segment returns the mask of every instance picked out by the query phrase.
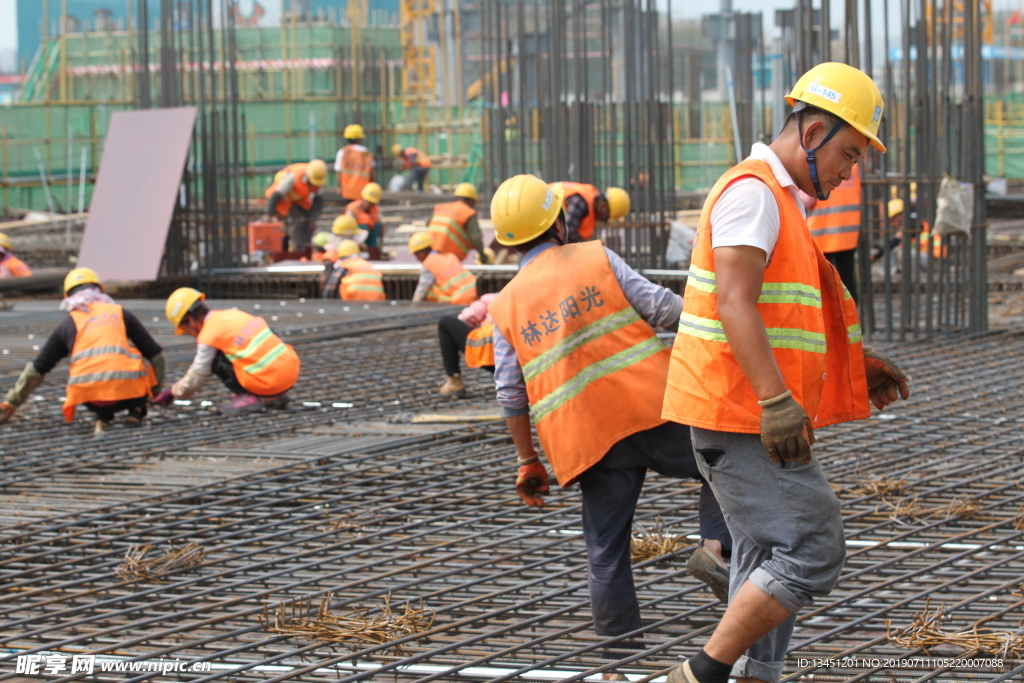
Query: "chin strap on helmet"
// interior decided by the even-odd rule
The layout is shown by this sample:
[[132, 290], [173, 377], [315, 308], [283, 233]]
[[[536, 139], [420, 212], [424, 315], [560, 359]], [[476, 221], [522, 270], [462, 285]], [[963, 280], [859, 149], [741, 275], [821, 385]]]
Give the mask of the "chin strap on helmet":
[[[810, 176], [814, 187], [817, 198], [821, 201], [827, 200], [827, 196], [821, 188], [816, 166], [815, 152], [820, 149], [831, 140], [834, 135], [846, 124], [843, 120], [839, 120], [833, 127], [820, 144], [813, 149], [809, 149], [803, 145], [802, 125], [798, 125], [798, 133], [801, 146], [806, 153]], [[794, 111], [800, 111], [799, 108]]]

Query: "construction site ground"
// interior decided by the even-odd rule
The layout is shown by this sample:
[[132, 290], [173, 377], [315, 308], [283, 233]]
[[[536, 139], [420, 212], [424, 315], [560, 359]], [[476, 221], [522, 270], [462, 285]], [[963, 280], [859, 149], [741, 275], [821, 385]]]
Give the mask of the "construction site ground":
[[[684, 567], [697, 539], [698, 483], [649, 475], [635, 517], [637, 540], [658, 542], [670, 551], [633, 565], [645, 626], [622, 644], [592, 632], [578, 488], [553, 489], [544, 509], [527, 509], [514, 493], [515, 453], [496, 404], [490, 374], [468, 369], [469, 400], [446, 401], [436, 394], [443, 377], [434, 323], [448, 308], [395, 303], [368, 305], [306, 300], [212, 301], [212, 307], [234, 306], [265, 317], [302, 358], [302, 374], [288, 410], [226, 417], [215, 407], [229, 395], [213, 380], [194, 401], [153, 410], [142, 429], [115, 428], [95, 440], [84, 409], [68, 424], [60, 416], [68, 366], [61, 364], [11, 422], [0, 429], [0, 680], [415, 681], [599, 680], [610, 671], [636, 681], [656, 680], [707, 640], [725, 609]], [[799, 615], [784, 681], [1010, 681], [1024, 678], [1022, 469], [1024, 465], [1024, 328], [1012, 324], [984, 337], [910, 344], [875, 342], [877, 348], [896, 357], [912, 377], [912, 398], [864, 420], [820, 429], [815, 451], [843, 504], [848, 558], [836, 590]], [[61, 318], [54, 301], [21, 301], [0, 314], [0, 387], [9, 388]], [[165, 345], [170, 379], [181, 377], [193, 355], [194, 339], [174, 336], [159, 300], [124, 301]], [[154, 661], [203, 665], [169, 673], [129, 667]], [[95, 672], [70, 673], [74, 656], [96, 655]], [[25, 669], [32, 654], [41, 655], [36, 675]]]

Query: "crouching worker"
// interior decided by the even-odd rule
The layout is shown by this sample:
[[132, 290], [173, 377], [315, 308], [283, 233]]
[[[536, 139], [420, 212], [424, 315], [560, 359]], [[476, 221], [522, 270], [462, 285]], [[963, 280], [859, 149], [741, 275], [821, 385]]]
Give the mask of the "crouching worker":
[[464, 353], [467, 367], [483, 369], [491, 373], [495, 371], [494, 348], [494, 324], [487, 310], [496, 294], [486, 294], [457, 313], [444, 316], [438, 322], [439, 344], [443, 363], [447, 378], [444, 384], [440, 387], [439, 392], [444, 397], [464, 398], [468, 393], [461, 374], [459, 354]]
[[236, 396], [220, 407], [221, 412], [232, 414], [262, 410], [266, 407], [282, 409], [287, 407], [289, 399], [287, 392], [296, 384], [300, 369], [300, 361], [293, 348], [274, 334], [264, 319], [238, 310], [209, 310], [204, 303], [205, 294], [191, 288], [179, 288], [167, 299], [166, 316], [175, 327], [175, 334], [188, 334], [197, 338], [197, 353], [185, 376], [160, 394], [153, 402], [162, 405], [170, 405], [174, 399], [188, 399], [198, 392], [212, 373]]
[[83, 405], [96, 416], [94, 432], [97, 436], [110, 427], [117, 412], [126, 411], [125, 426], [139, 427], [147, 413], [147, 400], [164, 380], [165, 364], [162, 349], [134, 315], [124, 309], [105, 293], [98, 275], [90, 268], [77, 268], [69, 273], [64, 282], [64, 297], [59, 309], [70, 313], [51, 335], [34, 361], [27, 364], [17, 382], [0, 405], [0, 422], [6, 422], [62, 358], [70, 355], [70, 372], [63, 411], [66, 421], [72, 421], [76, 405]]

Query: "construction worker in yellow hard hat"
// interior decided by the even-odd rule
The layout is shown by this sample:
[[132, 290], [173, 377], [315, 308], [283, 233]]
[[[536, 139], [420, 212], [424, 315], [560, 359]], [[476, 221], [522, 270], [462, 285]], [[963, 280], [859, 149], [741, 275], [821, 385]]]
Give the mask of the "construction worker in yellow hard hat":
[[345, 209], [346, 214], [354, 218], [359, 229], [367, 232], [364, 244], [371, 260], [379, 260], [383, 257], [380, 248], [383, 244], [383, 225], [380, 219], [379, 210], [379, 205], [382, 199], [382, 187], [376, 183], [369, 183], [363, 189], [358, 200], [350, 202]]
[[89, 268], [76, 268], [65, 277], [64, 296], [59, 309], [69, 313], [50, 336], [34, 360], [26, 365], [19, 379], [0, 405], [0, 422], [6, 422], [42, 382], [44, 377], [65, 357], [71, 356], [68, 383], [63, 411], [65, 420], [72, 421], [77, 405], [84, 405], [95, 417], [94, 432], [97, 436], [111, 427], [116, 412], [127, 411], [125, 426], [139, 427], [147, 413], [147, 400], [164, 380], [165, 362], [161, 347], [133, 314], [116, 303], [105, 291], [97, 273]]
[[560, 186], [564, 197], [563, 202], [568, 239], [568, 243], [574, 243], [594, 239], [597, 224], [619, 219], [628, 214], [631, 207], [629, 194], [621, 188], [610, 187], [603, 193], [593, 185], [563, 181], [551, 184]]
[[8, 235], [0, 232], [0, 278], [13, 277], [27, 277], [31, 275], [31, 270], [28, 265], [13, 255], [12, 243]]
[[386, 297], [381, 273], [374, 268], [370, 262], [360, 256], [361, 247], [357, 242], [348, 239], [341, 242], [337, 249], [337, 261], [324, 294], [324, 298], [340, 298], [346, 301], [384, 301]]
[[265, 216], [260, 220], [269, 221], [273, 216], [285, 221], [289, 242], [288, 249], [292, 251], [301, 251], [306, 249], [316, 220], [323, 208], [322, 188], [327, 180], [327, 166], [321, 159], [315, 159], [307, 163], [291, 164], [277, 173], [272, 184], [266, 189], [267, 206]]
[[824, 200], [847, 179], [871, 148], [886, 151], [877, 135], [884, 105], [879, 89], [868, 75], [846, 64], [823, 63], [801, 76], [786, 99], [795, 108], [770, 146], [755, 142], [748, 158], [726, 172], [713, 187], [703, 206], [684, 296], [684, 307], [672, 353], [662, 417], [690, 427], [699, 463], [727, 517], [734, 545], [729, 604], [719, 625], [701, 650], [667, 675], [668, 683], [724, 683], [729, 679], [779, 681], [797, 612], [831, 592], [844, 566], [846, 540], [839, 503], [813, 453], [815, 427], [869, 417], [872, 402], [878, 410], [910, 393], [907, 378], [892, 360], [862, 345], [857, 308], [836, 272], [812, 240], [797, 190]]
[[[670, 355], [653, 328], [676, 329], [682, 307], [682, 297], [645, 279], [598, 241], [568, 244], [560, 185], [552, 188], [533, 175], [520, 175], [502, 182], [492, 197], [490, 212], [498, 242], [515, 248], [522, 255], [518, 274], [504, 287], [487, 309], [494, 323], [495, 388], [518, 454], [517, 492], [526, 506], [543, 506], [550, 478], [534, 447], [531, 416], [546, 458], [562, 487], [580, 483], [594, 627], [599, 637], [620, 636], [643, 626], [633, 580], [630, 553], [633, 516], [648, 468], [671, 477], [700, 479], [687, 428], [661, 419], [661, 401]], [[714, 576], [707, 579], [720, 594], [728, 587], [728, 569], [721, 558], [730, 541], [726, 525], [705, 482], [701, 496], [700, 525], [706, 551], [718, 559]]]
[[289, 401], [288, 391], [296, 384], [300, 369], [300, 361], [293, 348], [274, 334], [264, 319], [236, 309], [210, 310], [205, 303], [205, 294], [192, 288], [183, 287], [174, 291], [166, 301], [165, 312], [177, 335], [186, 334], [197, 337], [197, 352], [185, 376], [157, 396], [153, 402], [160, 405], [169, 405], [176, 399], [189, 399], [201, 389], [211, 374], [217, 376], [234, 397], [220, 406], [221, 412], [228, 414], [258, 411], [268, 408], [285, 409]]
[[456, 187], [454, 194], [457, 200], [435, 205], [432, 216], [428, 224], [428, 230], [433, 237], [435, 250], [441, 253], [451, 253], [462, 262], [474, 248], [484, 263], [489, 263], [489, 256], [485, 253], [482, 236], [477, 216], [476, 207], [478, 196], [475, 186], [469, 183], [462, 183]]
[[405, 148], [399, 144], [392, 145], [392, 152], [393, 156], [400, 158], [403, 164], [403, 168], [411, 173], [411, 183], [412, 187], [422, 192], [424, 189], [426, 177], [431, 167], [431, 161], [429, 157], [419, 150], [413, 147]]
[[423, 267], [412, 301], [416, 303], [423, 301], [465, 305], [477, 300], [476, 277], [462, 266], [461, 261], [452, 254], [436, 252], [433, 248], [433, 237], [430, 232], [423, 231], [413, 234], [408, 244], [409, 252], [414, 255]]
[[[944, 244], [941, 234], [933, 237], [930, 224], [921, 218], [917, 220], [920, 226], [920, 230], [916, 236], [911, 231], [909, 240], [905, 240], [908, 234], [905, 224], [905, 207], [903, 199], [895, 197], [888, 201], [886, 208], [893, 236], [886, 248], [878, 247], [872, 255], [872, 262], [876, 261], [887, 251], [891, 250], [905, 242], [913, 247], [915, 243], [919, 261], [919, 267], [927, 268], [929, 259], [940, 259], [948, 256], [948, 247]], [[911, 183], [911, 201], [916, 200], [916, 184]], [[915, 207], [912, 202], [910, 212], [913, 218], [917, 218]], [[901, 270], [900, 266], [897, 262], [897, 273]]]
[[338, 175], [340, 195], [347, 201], [359, 200], [362, 189], [369, 183], [374, 181], [374, 169], [375, 163], [373, 153], [363, 145], [364, 132], [362, 126], [358, 124], [352, 124], [346, 127], [343, 134], [347, 144], [338, 150], [334, 164], [334, 170]]

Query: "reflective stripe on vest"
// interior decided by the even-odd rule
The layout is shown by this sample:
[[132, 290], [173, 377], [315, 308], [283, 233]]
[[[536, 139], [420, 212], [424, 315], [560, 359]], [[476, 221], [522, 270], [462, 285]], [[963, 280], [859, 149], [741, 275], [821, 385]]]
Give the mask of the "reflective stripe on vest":
[[466, 364], [470, 367], [477, 368], [495, 365], [494, 348], [494, 322], [486, 322], [479, 327], [471, 330], [467, 336], [465, 352]]
[[68, 385], [71, 386], [93, 382], [113, 380], [125, 380], [145, 378], [147, 375], [146, 369], [135, 371], [111, 371], [79, 375], [69, 378]]
[[433, 238], [433, 247], [436, 251], [454, 254], [460, 261], [466, 257], [472, 249], [465, 226], [469, 219], [476, 214], [475, 210], [460, 202], [452, 202], [438, 205], [434, 208], [434, 212], [428, 224], [428, 228]]
[[362, 189], [370, 182], [373, 166], [373, 154], [367, 148], [358, 149], [353, 145], [347, 145], [343, 148], [339, 174], [339, 191], [343, 198], [350, 200], [358, 200]]
[[89, 357], [94, 357], [109, 354], [120, 354], [129, 357], [134, 358], [138, 357], [138, 353], [130, 349], [117, 346], [104, 346], [83, 350], [73, 355], [70, 360], [72, 364]]
[[685, 424], [721, 432], [759, 433], [760, 412], [756, 395], [732, 352], [718, 312], [718, 286], [710, 220], [715, 203], [731, 182], [744, 177], [754, 177], [769, 186], [779, 207], [780, 229], [770, 264], [766, 267], [757, 306], [775, 361], [787, 386], [817, 427], [870, 415], [861, 347], [861, 330], [854, 303], [836, 272], [813, 241], [796, 201], [779, 183], [766, 162], [749, 158], [722, 176], [708, 196], [701, 217], [684, 298], [684, 307], [673, 350], [662, 417]]
[[428, 293], [427, 299], [441, 303], [469, 304], [477, 299], [476, 282], [476, 277], [464, 268], [456, 256], [432, 251], [423, 262], [423, 266], [433, 275], [436, 281]]
[[861, 186], [859, 164], [854, 166], [850, 179], [842, 182], [839, 187], [831, 192], [828, 199], [817, 203], [808, 215], [807, 225], [814, 240], [823, 252], [830, 253], [850, 250], [856, 248], [859, 237], [861, 221]]
[[238, 310], [215, 310], [208, 313], [196, 342], [217, 348], [232, 363], [238, 381], [247, 392], [262, 396], [276, 395], [291, 388], [297, 380], [300, 368], [300, 362], [293, 349], [276, 336], [263, 319]]
[[382, 278], [381, 274], [375, 270], [369, 262], [356, 255], [342, 260], [337, 267], [348, 271], [341, 281], [339, 292], [343, 300], [381, 301], [386, 299]]

